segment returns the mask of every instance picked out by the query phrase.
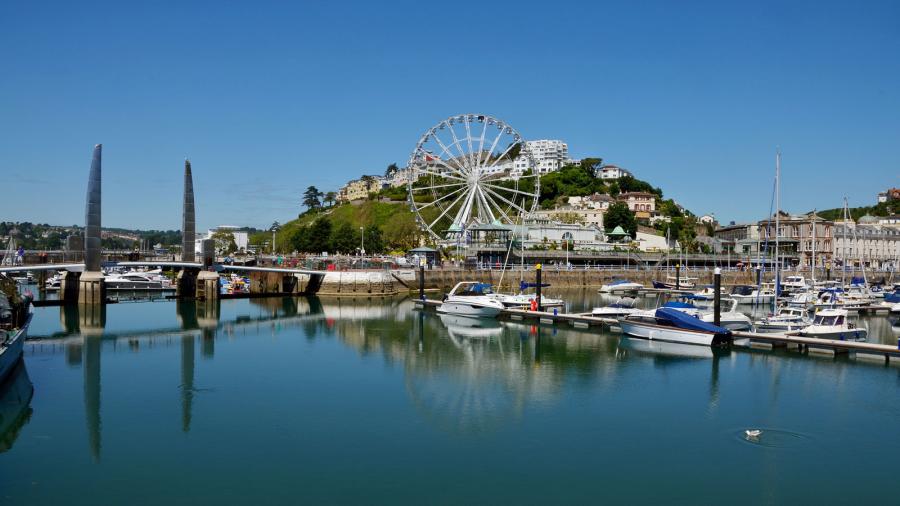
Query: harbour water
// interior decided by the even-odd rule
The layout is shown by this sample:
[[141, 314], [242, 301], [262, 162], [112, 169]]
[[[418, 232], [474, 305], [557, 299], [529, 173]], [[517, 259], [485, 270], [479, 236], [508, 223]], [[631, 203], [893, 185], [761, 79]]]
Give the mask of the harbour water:
[[[5, 504], [390, 503], [722, 503], [838, 503], [883, 501], [897, 473], [900, 365], [807, 356], [785, 351], [719, 350], [632, 340], [610, 331], [462, 319], [414, 311], [410, 299], [285, 298], [218, 301], [209, 305], [169, 301], [112, 304], [96, 316], [56, 307], [37, 308], [23, 368], [1, 400], [0, 502]], [[883, 316], [863, 317], [872, 341], [895, 345], [900, 331]], [[577, 312], [601, 303], [601, 295], [589, 290], [560, 293]], [[746, 429], [762, 429], [759, 438], [747, 438]]]

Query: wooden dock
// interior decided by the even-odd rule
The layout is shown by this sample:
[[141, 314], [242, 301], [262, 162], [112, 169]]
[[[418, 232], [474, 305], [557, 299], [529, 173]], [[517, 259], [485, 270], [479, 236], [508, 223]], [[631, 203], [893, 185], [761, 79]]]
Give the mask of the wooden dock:
[[[857, 358], [882, 359], [887, 363], [893, 357], [900, 357], [900, 340], [897, 346], [864, 342], [849, 341], [793, 336], [776, 333], [762, 333], [739, 331], [732, 331], [736, 346], [771, 349], [778, 348], [792, 349], [802, 353], [826, 354], [836, 356], [854, 354]], [[504, 309], [501, 313], [502, 317], [512, 320], [528, 320], [550, 325], [565, 323], [577, 328], [586, 328], [605, 325], [610, 328], [618, 323], [617, 319], [593, 317], [587, 314], [566, 314], [557, 312], [535, 311], [520, 309]], [[440, 305], [440, 301], [427, 299], [414, 301], [417, 308], [433, 309]]]

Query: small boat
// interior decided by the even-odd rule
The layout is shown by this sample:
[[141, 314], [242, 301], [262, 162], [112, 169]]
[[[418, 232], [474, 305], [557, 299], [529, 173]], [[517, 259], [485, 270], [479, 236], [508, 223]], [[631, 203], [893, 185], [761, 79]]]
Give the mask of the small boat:
[[806, 310], [811, 309], [816, 301], [816, 294], [811, 291], [808, 290], [802, 291], [795, 292], [787, 302], [789, 306]]
[[645, 288], [642, 284], [625, 280], [616, 280], [606, 284], [602, 285], [598, 293], [621, 294], [634, 293]]
[[642, 310], [634, 307], [635, 299], [630, 297], [622, 297], [607, 306], [592, 308], [591, 316], [596, 317], [617, 318], [643, 311]]
[[17, 291], [16, 283], [9, 278], [4, 277], [0, 282], [0, 320], [0, 382], [4, 381], [13, 370], [23, 353], [23, 345], [26, 338], [28, 327], [32, 320], [34, 308], [30, 296], [20, 296]]
[[693, 289], [696, 285], [697, 277], [682, 277], [679, 279], [674, 276], [668, 275], [665, 281], [661, 281], [653, 280], [652, 282], [653, 288], [673, 290], [677, 289], [688, 290]]
[[[514, 295], [510, 294], [493, 293], [490, 295], [502, 303], [507, 308], [529, 308], [536, 297], [536, 293], [524, 293], [530, 288], [534, 288], [536, 284], [520, 281], [520, 292]], [[541, 308], [551, 308], [555, 307], [560, 308], [565, 307], [565, 300], [547, 297], [542, 294], [541, 299]], [[551, 285], [542, 283], [542, 287], [548, 287]]]
[[152, 272], [144, 272], [133, 271], [124, 273], [114, 273], [107, 276], [104, 281], [107, 290], [168, 290], [172, 288], [171, 282], [166, 278], [160, 274]]
[[781, 287], [784, 292], [793, 293], [801, 292], [806, 290], [808, 286], [806, 281], [804, 277], [799, 275], [791, 275], [793, 276], [788, 276], [783, 280], [781, 282]]
[[776, 332], [787, 332], [800, 330], [807, 327], [812, 323], [808, 317], [806, 308], [804, 308], [789, 305], [780, 307], [776, 313], [761, 319], [754, 322], [754, 327], [756, 331], [761, 333]]
[[504, 309], [504, 305], [494, 297], [489, 284], [473, 281], [459, 282], [447, 295], [437, 309], [438, 313], [475, 317], [495, 317]]
[[620, 326], [625, 334], [635, 337], [669, 342], [711, 346], [729, 344], [732, 340], [732, 335], [730, 330], [708, 323], [686, 313], [670, 307], [660, 307], [651, 313], [643, 312], [627, 316], [619, 321]]
[[866, 341], [867, 335], [867, 329], [857, 327], [852, 323], [848, 321], [848, 312], [846, 309], [836, 308], [834, 309], [825, 309], [821, 310], [816, 314], [812, 324], [801, 330], [787, 334], [795, 336], [854, 341]]
[[733, 287], [729, 296], [734, 299], [740, 304], [771, 304], [775, 298], [775, 293], [771, 291], [763, 289], [758, 289], [757, 287], [749, 285], [737, 285]]

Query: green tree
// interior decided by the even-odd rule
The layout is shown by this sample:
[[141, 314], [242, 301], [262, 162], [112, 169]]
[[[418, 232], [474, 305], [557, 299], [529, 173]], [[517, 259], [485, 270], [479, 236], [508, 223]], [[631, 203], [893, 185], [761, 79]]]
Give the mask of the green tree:
[[386, 169], [384, 174], [385, 178], [392, 178], [396, 172], [400, 170], [396, 163], [390, 163], [392, 164], [388, 165]]
[[293, 230], [288, 237], [288, 247], [284, 247], [284, 240], [278, 246], [278, 250], [284, 250], [289, 249], [293, 251], [306, 252], [312, 251], [309, 244], [310, 236], [310, 231], [308, 226], [300, 226]]
[[303, 198], [302, 202], [305, 207], [312, 211], [318, 210], [321, 206], [320, 198], [323, 194], [314, 186], [309, 186], [303, 194]]
[[331, 221], [323, 217], [316, 220], [310, 227], [306, 244], [306, 251], [317, 253], [325, 252], [330, 250], [332, 226]]
[[617, 226], [621, 226], [632, 238], [636, 237], [637, 223], [634, 214], [624, 202], [618, 202], [611, 205], [604, 216], [604, 222], [607, 232], [611, 232]]
[[323, 198], [323, 202], [330, 207], [333, 206], [337, 199], [337, 195], [335, 191], [330, 191], [326, 193], [325, 194]]
[[360, 245], [360, 238], [348, 221], [344, 222], [332, 231], [331, 240], [331, 248], [334, 252], [347, 254], [356, 250]]
[[385, 253], [385, 244], [382, 231], [378, 226], [372, 226], [365, 229], [365, 248], [367, 253], [376, 254]]
[[215, 246], [217, 254], [230, 254], [237, 251], [237, 247], [233, 233], [227, 230], [217, 230], [211, 237], [215, 242]]

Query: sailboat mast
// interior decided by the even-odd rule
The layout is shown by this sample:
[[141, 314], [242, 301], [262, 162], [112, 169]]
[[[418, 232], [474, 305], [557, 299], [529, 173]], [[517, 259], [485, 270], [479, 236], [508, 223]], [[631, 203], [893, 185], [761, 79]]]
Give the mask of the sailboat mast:
[[845, 196], [844, 201], [844, 208], [842, 214], [843, 214], [842, 219], [843, 217], [844, 224], [842, 228], [843, 244], [841, 261], [842, 267], [842, 273], [841, 280], [842, 286], [846, 284], [845, 278], [846, 274], [846, 258], [847, 256], [845, 252], [848, 247], [847, 241], [848, 213], [849, 215], [848, 208], [847, 198]]
[[780, 263], [779, 254], [780, 218], [780, 164], [781, 156], [780, 149], [776, 151], [775, 200], [775, 260], [776, 264], [775, 269], [775, 297], [778, 297], [780, 290]]
[[815, 220], [816, 216], [816, 211], [814, 208], [812, 216], [812, 277], [813, 285], [815, 285], [816, 277], [816, 228], [816, 224]]

